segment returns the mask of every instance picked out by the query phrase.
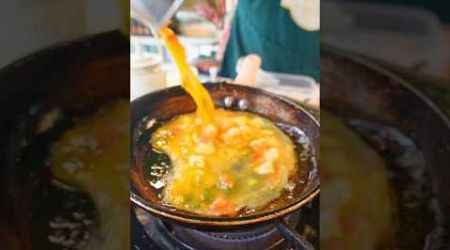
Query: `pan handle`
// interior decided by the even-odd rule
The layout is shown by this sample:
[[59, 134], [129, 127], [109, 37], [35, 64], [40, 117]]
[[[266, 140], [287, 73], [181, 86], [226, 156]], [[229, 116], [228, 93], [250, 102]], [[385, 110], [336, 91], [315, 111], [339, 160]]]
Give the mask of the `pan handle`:
[[314, 248], [311, 243], [309, 243], [306, 239], [290, 226], [288, 224], [285, 220], [286, 219], [282, 219], [275, 223], [278, 230], [280, 233], [295, 250], [314, 250]]

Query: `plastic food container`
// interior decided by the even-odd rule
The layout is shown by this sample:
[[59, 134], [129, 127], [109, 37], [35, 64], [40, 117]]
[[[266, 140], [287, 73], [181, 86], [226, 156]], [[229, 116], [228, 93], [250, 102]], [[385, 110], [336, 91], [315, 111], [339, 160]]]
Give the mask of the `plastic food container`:
[[166, 74], [161, 69], [161, 65], [162, 61], [161, 57], [159, 57], [152, 55], [141, 55], [137, 56], [133, 55], [130, 58], [130, 99], [133, 100], [141, 96], [159, 89], [166, 87], [166, 81], [167, 83]]
[[260, 70], [257, 74], [256, 81], [256, 86], [271, 92], [297, 100], [302, 102], [307, 105], [311, 106], [316, 107], [320, 106], [320, 88], [318, 83], [311, 77], [303, 75], [298, 75], [281, 73], [269, 72], [264, 71]]

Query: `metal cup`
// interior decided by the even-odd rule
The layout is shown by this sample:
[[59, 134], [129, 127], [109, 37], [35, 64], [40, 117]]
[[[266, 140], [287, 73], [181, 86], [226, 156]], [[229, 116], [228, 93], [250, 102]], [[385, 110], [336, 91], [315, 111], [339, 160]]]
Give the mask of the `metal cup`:
[[148, 26], [154, 31], [158, 31], [162, 26], [166, 24], [169, 20], [175, 13], [183, 2], [183, 0], [131, 0], [130, 10], [131, 14], [131, 17], [135, 19], [144, 25]]

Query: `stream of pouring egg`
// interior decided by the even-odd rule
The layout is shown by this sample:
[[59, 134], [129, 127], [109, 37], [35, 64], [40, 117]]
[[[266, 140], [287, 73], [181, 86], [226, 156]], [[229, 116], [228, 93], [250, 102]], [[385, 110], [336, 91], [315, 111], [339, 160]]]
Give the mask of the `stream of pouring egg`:
[[214, 110], [215, 110], [213, 102], [209, 94], [202, 84], [198, 77], [193, 73], [189, 65], [186, 60], [186, 56], [184, 47], [179, 41], [172, 30], [167, 27], [163, 27], [160, 31], [160, 35], [173, 59], [179, 71], [182, 83], [183, 88], [191, 95], [195, 102], [197, 106], [197, 111], [201, 118], [202, 118], [203, 122], [208, 123], [212, 121], [214, 114]]

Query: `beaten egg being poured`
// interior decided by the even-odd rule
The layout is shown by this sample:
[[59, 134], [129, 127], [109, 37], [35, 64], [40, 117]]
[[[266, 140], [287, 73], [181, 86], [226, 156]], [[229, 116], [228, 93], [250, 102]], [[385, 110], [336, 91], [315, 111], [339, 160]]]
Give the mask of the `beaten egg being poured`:
[[293, 142], [274, 123], [267, 119], [250, 113], [229, 111], [221, 109], [216, 110], [209, 94], [200, 81], [191, 70], [186, 61], [184, 49], [172, 31], [166, 27], [160, 31], [161, 37], [165, 43], [179, 70], [183, 87], [193, 98], [197, 106], [197, 112], [176, 117], [158, 129], [153, 135], [151, 141], [152, 147], [167, 154], [171, 161], [171, 169], [165, 178], [166, 185], [163, 191], [163, 202], [180, 209], [204, 215], [219, 216], [236, 216], [240, 210], [247, 208], [256, 209], [264, 206], [280, 196], [288, 183], [289, 178], [294, 171], [296, 164], [296, 157]]
[[212, 100], [206, 89], [203, 86], [197, 76], [193, 73], [186, 60], [185, 52], [184, 48], [175, 35], [171, 29], [164, 27], [160, 32], [161, 38], [162, 38], [176, 65], [180, 74], [181, 79], [183, 88], [189, 93], [194, 100], [197, 106], [197, 111], [199, 115], [202, 119], [203, 123], [207, 123], [211, 121], [214, 114], [214, 105]]

